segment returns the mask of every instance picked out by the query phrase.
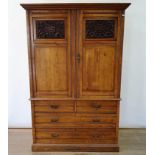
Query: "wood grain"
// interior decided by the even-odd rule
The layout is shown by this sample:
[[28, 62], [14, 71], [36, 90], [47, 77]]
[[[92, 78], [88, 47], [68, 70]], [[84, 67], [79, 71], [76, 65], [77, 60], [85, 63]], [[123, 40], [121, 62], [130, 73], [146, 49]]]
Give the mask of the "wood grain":
[[122, 55], [123, 45], [124, 15], [124, 11], [131, 4], [129, 3], [84, 4], [70, 4], [20, 4], [26, 9], [27, 17], [28, 51], [29, 58], [30, 92], [30, 97], [32, 113], [33, 140], [32, 151], [108, 151], [119, 151], [118, 143], [119, 113], [119, 108], [121, 80]]
[[116, 123], [116, 115], [115, 117], [108, 114], [108, 116], [105, 116], [101, 115], [101, 117], [97, 116], [94, 114], [94, 116], [89, 115], [87, 116], [74, 116], [67, 114], [69, 115], [64, 115], [64, 114], [63, 112], [63, 116], [59, 116], [59, 114], [51, 114], [54, 116], [46, 115], [45, 115], [41, 113], [39, 116], [35, 117], [35, 122], [38, 123], [51, 123], [49, 124], [58, 123], [81, 123], [79, 122], [84, 123]]

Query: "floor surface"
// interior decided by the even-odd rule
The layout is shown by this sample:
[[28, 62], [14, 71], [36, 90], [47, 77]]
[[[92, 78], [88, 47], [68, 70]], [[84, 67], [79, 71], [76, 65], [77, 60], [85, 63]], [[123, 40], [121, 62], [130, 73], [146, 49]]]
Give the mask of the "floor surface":
[[37, 153], [31, 152], [32, 136], [31, 129], [9, 129], [9, 155], [143, 155], [147, 154], [145, 152], [145, 129], [120, 129], [120, 136], [119, 141], [120, 147], [120, 151], [119, 153], [115, 153], [97, 152], [98, 153], [90, 152], [41, 152]]

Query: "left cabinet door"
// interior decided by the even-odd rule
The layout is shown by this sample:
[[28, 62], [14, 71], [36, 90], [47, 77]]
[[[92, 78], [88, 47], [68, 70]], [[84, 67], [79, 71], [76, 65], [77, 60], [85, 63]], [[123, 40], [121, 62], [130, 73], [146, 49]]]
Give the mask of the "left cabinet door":
[[40, 14], [39, 12], [31, 12], [28, 19], [29, 27], [30, 46], [30, 50], [29, 54], [31, 71], [30, 76], [31, 74], [31, 82], [32, 90], [33, 97], [49, 97], [53, 98], [62, 97], [68, 98], [72, 97], [72, 90], [71, 86], [72, 80], [72, 67], [71, 63], [72, 63], [71, 57], [70, 32], [70, 12], [68, 11], [56, 11], [50, 12], [44, 12]]

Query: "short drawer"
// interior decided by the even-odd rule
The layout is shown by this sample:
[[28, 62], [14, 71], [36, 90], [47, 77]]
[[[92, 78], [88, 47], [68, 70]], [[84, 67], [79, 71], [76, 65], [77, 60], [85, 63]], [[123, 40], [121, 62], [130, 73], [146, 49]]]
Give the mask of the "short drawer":
[[78, 101], [77, 104], [77, 112], [92, 113], [97, 113], [112, 114], [116, 114], [117, 112], [117, 102], [113, 101]]
[[35, 112], [44, 112], [48, 113], [53, 112], [74, 112], [74, 102], [70, 101], [35, 101], [35, 106], [34, 108]]

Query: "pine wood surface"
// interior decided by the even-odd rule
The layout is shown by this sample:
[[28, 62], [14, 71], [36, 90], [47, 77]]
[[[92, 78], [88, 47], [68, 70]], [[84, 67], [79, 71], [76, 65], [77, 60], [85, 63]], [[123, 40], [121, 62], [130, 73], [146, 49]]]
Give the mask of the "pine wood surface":
[[113, 153], [89, 152], [37, 152], [31, 152], [32, 136], [32, 130], [30, 129], [9, 129], [9, 155], [143, 155], [147, 154], [145, 152], [145, 129], [120, 129], [120, 137], [119, 141], [120, 145], [120, 152], [116, 153], [117, 152]]
[[[29, 59], [30, 83], [30, 93], [32, 112], [32, 120], [33, 136], [32, 151], [78, 151], [80, 148], [80, 151], [119, 151], [118, 141], [119, 113], [120, 88], [121, 84], [122, 49], [123, 43], [124, 19], [124, 11], [131, 3], [95, 4], [73, 4], [20, 4], [26, 9], [27, 17], [28, 52]], [[82, 135], [84, 131], [89, 134]], [[68, 130], [66, 133], [62, 129]], [[73, 144], [70, 148], [68, 144]]]

